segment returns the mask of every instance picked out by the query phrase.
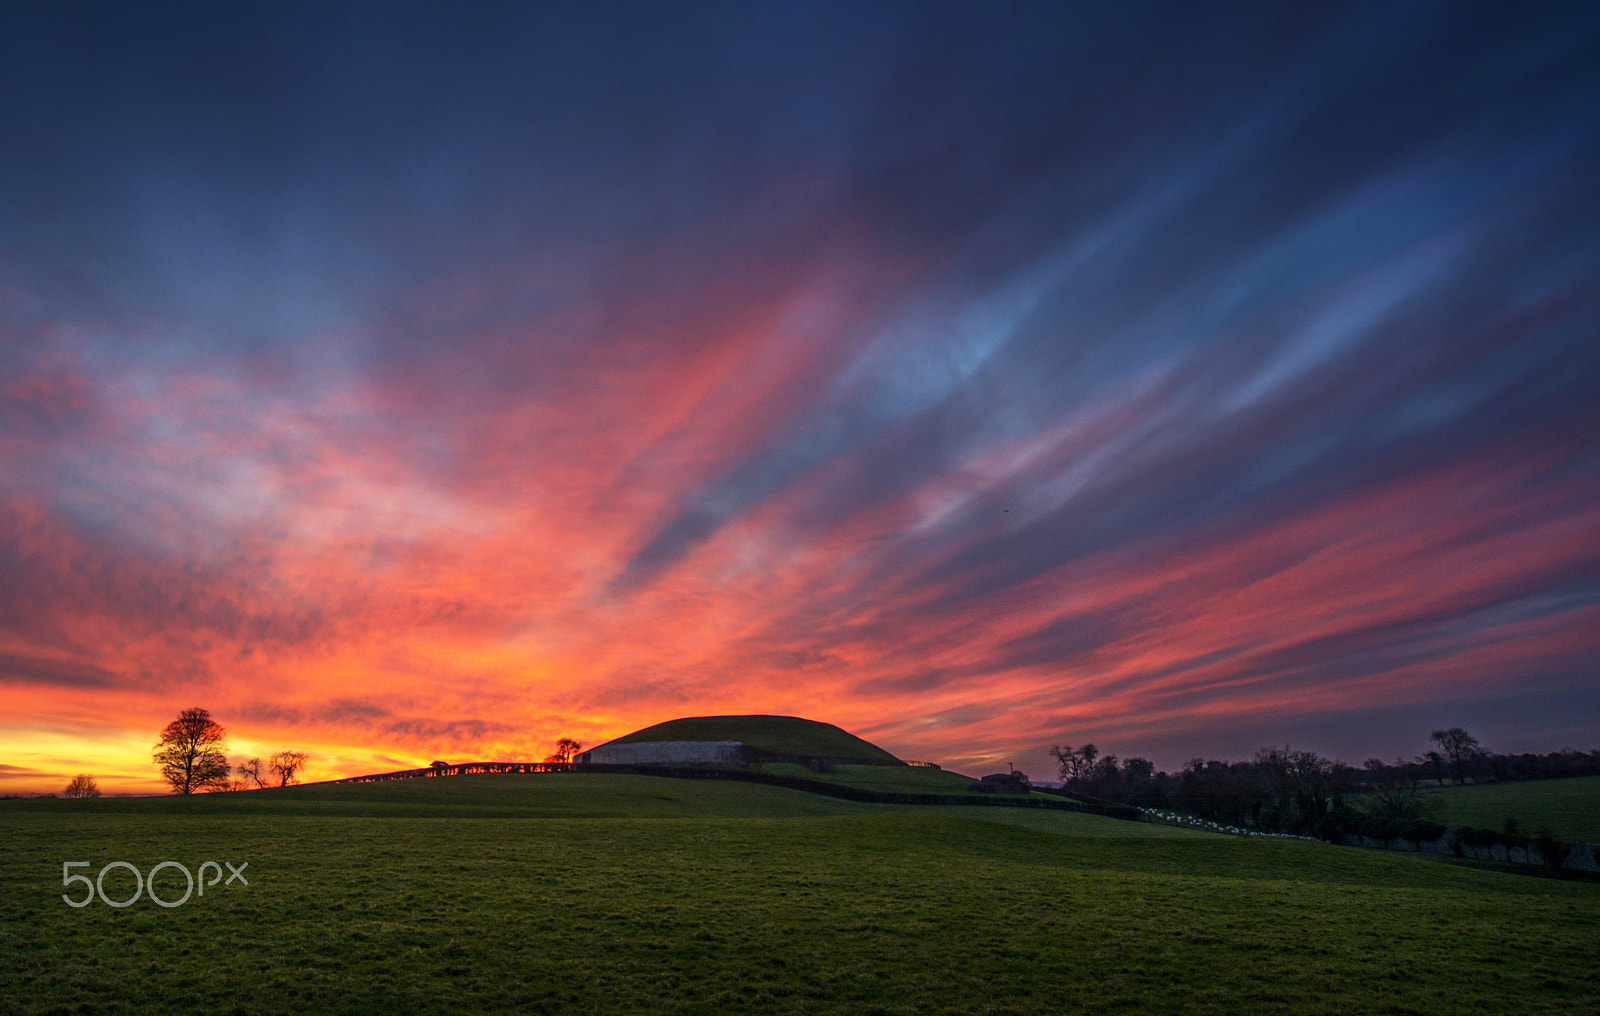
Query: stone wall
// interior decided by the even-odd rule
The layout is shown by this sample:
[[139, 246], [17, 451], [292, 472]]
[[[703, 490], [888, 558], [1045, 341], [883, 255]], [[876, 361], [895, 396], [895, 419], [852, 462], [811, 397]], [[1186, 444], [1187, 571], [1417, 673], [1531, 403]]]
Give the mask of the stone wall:
[[1590, 843], [1576, 843], [1563, 862], [1563, 867], [1581, 871], [1600, 873], [1600, 844]]
[[[1537, 864], [1542, 863], [1536, 852], [1524, 847], [1509, 847], [1503, 844], [1476, 845], [1456, 842], [1454, 836], [1448, 833], [1438, 839], [1417, 841], [1401, 839], [1385, 840], [1353, 834], [1346, 834], [1338, 841], [1344, 844], [1369, 848], [1456, 855], [1473, 859], [1525, 864]], [[1591, 872], [1600, 872], [1600, 844], [1576, 843], [1562, 862], [1561, 868]]]

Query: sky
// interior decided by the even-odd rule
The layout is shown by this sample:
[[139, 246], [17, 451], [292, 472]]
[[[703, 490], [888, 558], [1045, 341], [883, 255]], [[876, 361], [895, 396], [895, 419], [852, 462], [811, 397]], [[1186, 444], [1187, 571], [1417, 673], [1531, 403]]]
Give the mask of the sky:
[[1600, 7], [1588, 4], [600, 3], [575, 4], [4, 4], [0, 17], [0, 793], [51, 791], [87, 771], [110, 793], [161, 790], [150, 747], [179, 709], [204, 706], [227, 729], [232, 760], [300, 748], [312, 781], [446, 761], [541, 759], [561, 736], [591, 745], [675, 716], [775, 712], [834, 722], [898, 754], [978, 775], [1011, 765], [1051, 779], [1050, 746], [1088, 742], [1168, 768], [1285, 743], [1350, 761], [1416, 756], [1437, 728], [1461, 724], [1498, 752], [1600, 747]]

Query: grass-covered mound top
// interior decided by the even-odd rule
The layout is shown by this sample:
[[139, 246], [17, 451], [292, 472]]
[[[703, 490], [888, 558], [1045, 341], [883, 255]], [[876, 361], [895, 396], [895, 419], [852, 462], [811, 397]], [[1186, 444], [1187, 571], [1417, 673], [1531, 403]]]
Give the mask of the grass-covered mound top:
[[681, 718], [650, 726], [613, 740], [609, 744], [680, 741], [739, 741], [761, 752], [785, 756], [800, 756], [885, 764], [900, 761], [888, 752], [834, 725], [792, 716], [760, 715], [734, 715]]

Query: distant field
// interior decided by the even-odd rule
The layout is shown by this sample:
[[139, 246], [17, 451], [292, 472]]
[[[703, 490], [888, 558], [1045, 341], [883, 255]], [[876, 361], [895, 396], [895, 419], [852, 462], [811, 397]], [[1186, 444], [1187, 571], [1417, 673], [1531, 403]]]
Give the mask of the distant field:
[[[1526, 877], [1420, 857], [1281, 840], [1230, 838], [1062, 812], [862, 805], [761, 785], [589, 774], [468, 776], [177, 799], [0, 802], [0, 1012], [437, 1013], [1149, 1013], [1600, 1013], [1600, 980], [1591, 958], [1600, 919], [1600, 883]], [[142, 900], [125, 910], [62, 903], [61, 861], [130, 861], [146, 872], [161, 860], [248, 862], [249, 887], [217, 888], [170, 911]], [[115, 899], [132, 893], [132, 875], [112, 870], [105, 887]], [[160, 888], [170, 897], [182, 892], [182, 878], [167, 870]]]
[[1575, 841], [1600, 842], [1600, 775], [1560, 779], [1508, 782], [1427, 789], [1424, 794], [1438, 806], [1439, 821], [1450, 826], [1466, 825], [1500, 831], [1507, 817], [1516, 818], [1520, 832], [1531, 834], [1546, 826], [1559, 838]]

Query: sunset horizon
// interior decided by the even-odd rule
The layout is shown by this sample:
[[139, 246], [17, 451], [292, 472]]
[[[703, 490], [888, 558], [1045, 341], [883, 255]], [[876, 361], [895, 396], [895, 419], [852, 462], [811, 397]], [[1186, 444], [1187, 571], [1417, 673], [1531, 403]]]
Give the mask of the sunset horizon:
[[0, 499], [0, 795], [55, 793], [85, 773], [108, 795], [166, 792], [151, 750], [180, 710], [202, 707], [226, 730], [229, 761], [303, 750], [307, 783], [452, 761], [540, 761], [562, 737], [590, 746], [681, 716], [772, 714], [829, 722], [894, 754], [977, 776], [1011, 767], [1054, 781], [1053, 745], [1086, 743], [1169, 770], [1285, 744], [1344, 761], [1415, 759], [1438, 728], [1465, 727], [1494, 753], [1600, 748], [1600, 7], [1169, 7], [865, 4], [472, 7], [103, 5], [89, 18], [43, 3], [0, 11]]

